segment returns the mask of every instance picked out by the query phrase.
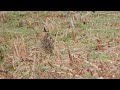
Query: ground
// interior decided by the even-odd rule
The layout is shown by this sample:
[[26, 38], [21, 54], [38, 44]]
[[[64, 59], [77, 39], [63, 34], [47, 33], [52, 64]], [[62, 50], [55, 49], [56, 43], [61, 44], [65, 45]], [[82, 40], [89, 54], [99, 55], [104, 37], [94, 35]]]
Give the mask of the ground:
[[[0, 14], [0, 78], [2, 79], [6, 78], [13, 79], [120, 79], [120, 11], [98, 11], [94, 12], [86, 11], [8, 11], [1, 11]], [[46, 53], [44, 49], [42, 49], [41, 45], [41, 41], [43, 37], [43, 33], [44, 27], [47, 28], [49, 34], [54, 40], [53, 45], [54, 43], [54, 48], [52, 48], [54, 53], [53, 55]]]

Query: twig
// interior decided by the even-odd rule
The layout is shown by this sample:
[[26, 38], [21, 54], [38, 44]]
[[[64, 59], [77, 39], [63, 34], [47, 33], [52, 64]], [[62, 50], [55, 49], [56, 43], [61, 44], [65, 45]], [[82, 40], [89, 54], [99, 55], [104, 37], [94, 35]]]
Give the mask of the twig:
[[73, 72], [73, 70], [67, 67], [55, 64], [53, 65], [55, 66], [65, 70], [70, 70], [68, 71]]
[[34, 55], [33, 64], [32, 68], [32, 72], [31, 79], [34, 79], [35, 77], [35, 71], [36, 59], [36, 55]]
[[17, 47], [14, 41], [13, 43], [15, 50], [15, 51], [17, 55], [17, 57], [20, 57]]
[[72, 73], [62, 72], [50, 71], [52, 72], [60, 74], [65, 74], [76, 77], [83, 78], [83, 77], [79, 75], [75, 75]]
[[49, 61], [48, 63], [53, 69], [54, 67]]
[[70, 61], [73, 61], [73, 59], [71, 55], [70, 49], [68, 47], [68, 52]]
[[73, 20], [75, 18], [71, 18], [71, 24], [73, 28], [74, 30], [75, 28]]
[[96, 64], [91, 63], [88, 61], [84, 60], [84, 62], [85, 62], [96, 68], [98, 70], [99, 70], [98, 66], [94, 65]]
[[88, 12], [84, 15], [80, 17], [83, 18], [84, 18], [88, 16], [91, 12], [92, 11], [86, 11]]

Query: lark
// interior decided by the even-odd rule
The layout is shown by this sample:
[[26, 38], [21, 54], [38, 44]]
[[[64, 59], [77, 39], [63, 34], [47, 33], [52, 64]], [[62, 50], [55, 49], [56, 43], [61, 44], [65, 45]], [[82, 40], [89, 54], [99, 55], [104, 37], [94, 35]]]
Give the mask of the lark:
[[44, 52], [44, 53], [48, 54], [53, 55], [54, 47], [54, 39], [50, 36], [49, 32], [45, 27], [42, 34], [41, 45], [41, 47]]

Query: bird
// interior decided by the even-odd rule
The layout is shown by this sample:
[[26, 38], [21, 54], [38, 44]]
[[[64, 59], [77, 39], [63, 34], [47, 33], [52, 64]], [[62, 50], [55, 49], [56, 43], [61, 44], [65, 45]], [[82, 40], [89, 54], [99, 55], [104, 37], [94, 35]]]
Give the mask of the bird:
[[54, 40], [50, 35], [48, 30], [44, 27], [43, 33], [42, 33], [41, 46], [43, 51], [47, 54], [53, 55], [54, 45]]

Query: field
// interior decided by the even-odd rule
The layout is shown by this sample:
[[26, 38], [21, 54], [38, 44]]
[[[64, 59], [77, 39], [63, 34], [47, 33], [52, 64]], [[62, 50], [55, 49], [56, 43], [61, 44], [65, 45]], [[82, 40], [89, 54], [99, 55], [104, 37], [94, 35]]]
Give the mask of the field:
[[[94, 12], [88, 11], [1, 11], [0, 14], [0, 78], [3, 79], [120, 79], [120, 11], [98, 11]], [[50, 32], [44, 32], [44, 29], [48, 30]], [[45, 35], [48, 35], [47, 40], [45, 39]]]

